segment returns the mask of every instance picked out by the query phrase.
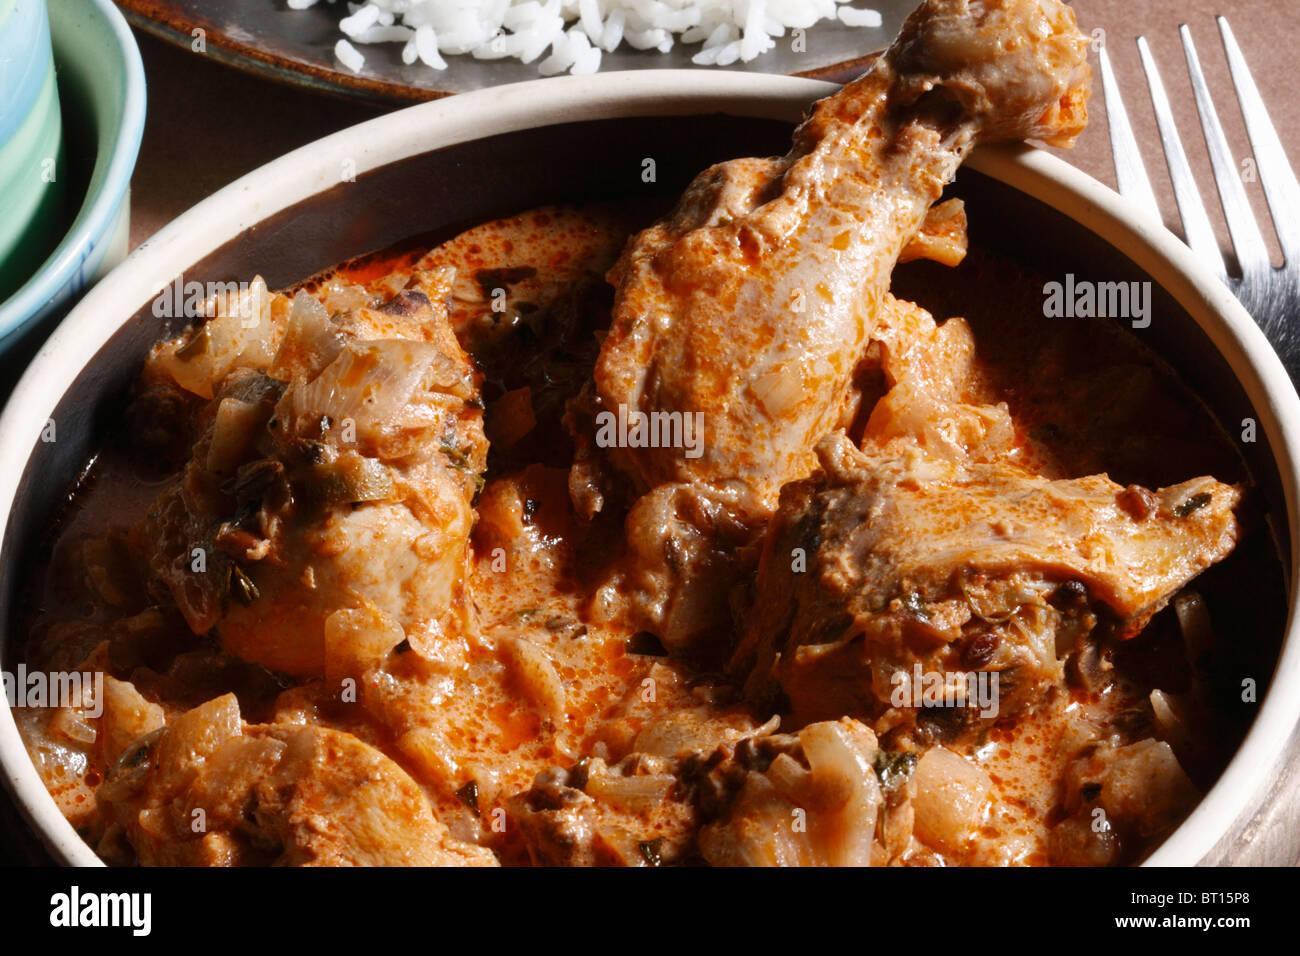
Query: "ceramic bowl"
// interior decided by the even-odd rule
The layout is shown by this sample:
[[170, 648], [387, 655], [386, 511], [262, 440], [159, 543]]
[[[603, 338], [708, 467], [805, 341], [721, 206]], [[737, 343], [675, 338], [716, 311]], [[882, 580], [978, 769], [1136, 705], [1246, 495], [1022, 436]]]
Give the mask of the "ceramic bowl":
[[65, 185], [62, 123], [45, 0], [0, 0], [0, 302], [10, 295], [30, 277], [53, 248], [61, 231]]
[[[689, 71], [653, 71], [556, 78], [462, 95], [397, 111], [310, 144], [249, 174], [193, 208], [147, 241], [82, 300], [35, 357], [0, 419], [0, 456], [15, 465], [0, 471], [0, 647], [9, 668], [21, 570], [52, 522], [65, 492], [94, 449], [101, 424], [117, 413], [148, 349], [169, 327], [150, 307], [157, 292], [177, 277], [206, 283], [263, 275], [273, 287], [284, 286], [348, 258], [418, 235], [450, 236], [473, 223], [550, 202], [678, 193], [705, 166], [728, 157], [784, 153], [792, 127], [809, 104], [835, 87], [806, 79]], [[1147, 277], [1157, 288], [1160, 322], [1152, 323], [1150, 341], [1225, 424], [1253, 417], [1259, 438], [1242, 450], [1274, 523], [1282, 564], [1294, 565], [1300, 453], [1300, 400], [1263, 334], [1224, 287], [1200, 270], [1190, 252], [1162, 227], [1138, 217], [1117, 195], [1046, 152], [1014, 147], [977, 152], [954, 186], [989, 239], [1018, 257], [1081, 268], [1089, 260], [1115, 278]], [[1182, 826], [1155, 853], [1150, 862], [1189, 864], [1199, 861], [1231, 831], [1277, 769], [1300, 711], [1300, 696], [1283, 692], [1300, 680], [1300, 639], [1289, 622], [1270, 687], [1234, 760]], [[94, 864], [99, 860], [60, 814], [36, 775], [7, 708], [0, 706], [0, 765], [17, 803], [53, 858], [63, 863]], [[1296, 607], [1296, 588], [1289, 584], [1279, 621]], [[644, 182], [645, 158], [655, 159], [655, 183]], [[40, 440], [49, 421], [57, 422], [57, 442]]]
[[[129, 220], [129, 185], [142, 138], [145, 112], [145, 81], [139, 51], [124, 19], [110, 0], [48, 0], [49, 27], [61, 112], [65, 160], [55, 174], [64, 184], [64, 211], [57, 245], [22, 285], [0, 304], [0, 355], [37, 340], [82, 292], [126, 256]], [[24, 7], [32, 0], [17, 0]]]

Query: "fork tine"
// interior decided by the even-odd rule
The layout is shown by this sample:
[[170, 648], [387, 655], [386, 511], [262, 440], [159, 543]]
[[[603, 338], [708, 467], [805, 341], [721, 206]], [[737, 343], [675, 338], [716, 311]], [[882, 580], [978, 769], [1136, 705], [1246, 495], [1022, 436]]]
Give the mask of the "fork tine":
[[1257, 274], [1271, 267], [1266, 248], [1256, 223], [1206, 83], [1189, 29], [1185, 23], [1179, 28], [1203, 131], [1225, 217], [1243, 276]]
[[1107, 52], [1103, 45], [1098, 54], [1118, 189], [1121, 194], [1145, 210], [1159, 222], [1163, 221], [1134, 136], [1115, 78]]
[[1300, 185], [1288, 160], [1240, 49], [1226, 18], [1219, 16], [1218, 21], [1231, 73], [1250, 139], [1258, 172], [1264, 189], [1277, 235], [1286, 261], [1293, 264], [1300, 263]]
[[1145, 38], [1137, 37], [1137, 44], [1143, 68], [1145, 72], [1164, 151], [1187, 242], [1194, 252], [1222, 278], [1227, 276], [1224, 260], [1177, 131], [1171, 107], [1157, 67]]

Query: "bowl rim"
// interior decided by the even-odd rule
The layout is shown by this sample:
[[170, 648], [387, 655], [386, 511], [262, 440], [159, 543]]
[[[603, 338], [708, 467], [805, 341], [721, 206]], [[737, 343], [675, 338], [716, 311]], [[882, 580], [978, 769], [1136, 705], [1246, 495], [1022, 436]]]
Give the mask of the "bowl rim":
[[[57, 3], [77, 3], [103, 20], [123, 68], [124, 96], [110, 151], [99, 149], [89, 183], [93, 184], [103, 171], [99, 190], [93, 194], [88, 189], [71, 224], [52, 253], [16, 292], [0, 303], [0, 349], [6, 348], [7, 340], [25, 330], [66, 288], [98, 242], [109, 242], [128, 192], [143, 136], [146, 112], [146, 81], [141, 56], [127, 22], [111, 0], [53, 0]], [[69, 69], [57, 55], [58, 20], [51, 10], [50, 23], [56, 73]]]
[[[194, 206], [141, 245], [83, 298], [37, 352], [0, 416], [0, 448], [26, 461], [44, 424], [75, 378], [130, 315], [103, 322], [125, 303], [134, 310], [205, 255], [263, 219], [340, 183], [343, 170], [359, 174], [422, 153], [503, 133], [585, 120], [719, 113], [796, 122], [811, 102], [839, 88], [835, 84], [795, 77], [680, 70], [555, 77], [477, 91], [408, 107], [339, 131], [273, 160]], [[1300, 502], [1300, 397], [1261, 330], [1222, 283], [1204, 271], [1183, 242], [1105, 186], [1046, 151], [1016, 145], [979, 149], [969, 160], [971, 167], [1048, 204], [1110, 242], [1166, 289], [1220, 350], [1252, 403], [1275, 456], [1292, 530]], [[1284, 695], [1280, 690], [1300, 678], [1296, 575], [1288, 583], [1288, 624], [1270, 687], [1240, 747], [1218, 780], [1188, 817], [1145, 861], [1148, 866], [1195, 864], [1226, 834], [1269, 778], [1300, 715], [1300, 695]], [[75, 865], [103, 865], [57, 809], [29, 759], [6, 701], [0, 703], [0, 767], [18, 805], [56, 858]], [[0, 537], [2, 541], [22, 469], [0, 469]], [[1300, 555], [1300, 535], [1291, 534], [1292, 568]], [[0, 647], [6, 623], [0, 620]]]

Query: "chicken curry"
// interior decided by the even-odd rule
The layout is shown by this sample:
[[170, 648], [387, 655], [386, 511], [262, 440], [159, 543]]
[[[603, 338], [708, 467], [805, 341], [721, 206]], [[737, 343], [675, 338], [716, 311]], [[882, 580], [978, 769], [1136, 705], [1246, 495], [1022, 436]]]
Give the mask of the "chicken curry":
[[[152, 348], [122, 420], [84, 472], [35, 578], [25, 658], [29, 667], [103, 674], [101, 700], [18, 713], [31, 756], [61, 810], [106, 861], [123, 864], [768, 865], [1112, 864], [1138, 862], [1178, 824], [1220, 770], [1244, 724], [1215, 687], [1211, 599], [1188, 585], [1250, 538], [1248, 485], [1225, 438], [1169, 371], [1113, 326], [1044, 322], [1032, 276], [992, 251], [967, 247], [964, 206], [941, 193], [976, 143], [1027, 139], [1068, 146], [1084, 127], [1088, 84], [1085, 43], [1068, 8], [1051, 0], [927, 0], [865, 76], [814, 106], [784, 157], [727, 161], [702, 172], [665, 216], [639, 202], [540, 208], [472, 228], [444, 244], [367, 256], [280, 292], [259, 281], [210, 299], [200, 322]], [[949, 270], [984, 288], [983, 302], [921, 302]]]

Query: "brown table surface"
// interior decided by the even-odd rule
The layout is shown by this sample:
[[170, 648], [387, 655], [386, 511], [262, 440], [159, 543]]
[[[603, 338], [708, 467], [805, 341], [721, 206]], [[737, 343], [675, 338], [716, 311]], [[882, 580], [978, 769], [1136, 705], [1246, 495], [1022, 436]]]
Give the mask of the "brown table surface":
[[[148, 83], [149, 107], [144, 139], [132, 186], [132, 248], [203, 198], [247, 172], [303, 144], [383, 112], [385, 108], [309, 93], [237, 72], [204, 55], [173, 48], [137, 31]], [[1133, 39], [1145, 34], [1159, 64], [1194, 171], [1204, 190], [1212, 190], [1209, 159], [1202, 143], [1177, 29], [1181, 22], [1190, 25], [1233, 152], [1238, 159], [1249, 155], [1249, 144], [1235, 100], [1214, 16], [1221, 13], [1230, 18], [1289, 156], [1300, 159], [1300, 98], [1296, 98], [1295, 51], [1300, 45], [1300, 17], [1278, 0], [1078, 0], [1073, 4], [1085, 33], [1102, 29], [1167, 224], [1177, 232], [1179, 223]], [[1264, 802], [1265, 810], [1239, 833], [1229, 835], [1209, 857], [1211, 862], [1300, 864], [1300, 786], [1289, 766]], [[1114, 182], [1105, 109], [1097, 82], [1089, 128], [1073, 151], [1059, 151], [1064, 158], [1113, 188]], [[1262, 190], [1257, 181], [1246, 186], [1260, 222], [1269, 221]], [[1226, 251], [1227, 230], [1216, 202], [1209, 202], [1210, 214]], [[1277, 260], [1277, 245], [1270, 229], [1264, 232]]]
[[[149, 105], [144, 140], [133, 181], [131, 243], [133, 247], [203, 198], [242, 175], [300, 145], [379, 114], [387, 109], [307, 92], [237, 72], [206, 56], [175, 48], [137, 32], [147, 74]], [[1295, 50], [1300, 42], [1300, 16], [1279, 0], [1077, 0], [1073, 4], [1085, 33], [1102, 30], [1167, 224], [1177, 232], [1179, 223], [1133, 38], [1145, 34], [1160, 67], [1197, 181], [1213, 195], [1209, 157], [1203, 145], [1177, 30], [1180, 22], [1190, 25], [1235, 158], [1249, 156], [1249, 142], [1236, 103], [1214, 15], [1227, 15], [1254, 73], [1289, 157], [1300, 157], [1300, 98], [1295, 97]], [[1058, 154], [1111, 187], [1115, 184], [1104, 105], [1096, 82], [1089, 128], [1075, 149]], [[1257, 181], [1246, 186], [1260, 222], [1269, 221], [1262, 189]], [[1224, 248], [1228, 249], [1226, 227], [1216, 201], [1207, 204]], [[1264, 230], [1274, 256], [1279, 256], [1271, 230]]]

